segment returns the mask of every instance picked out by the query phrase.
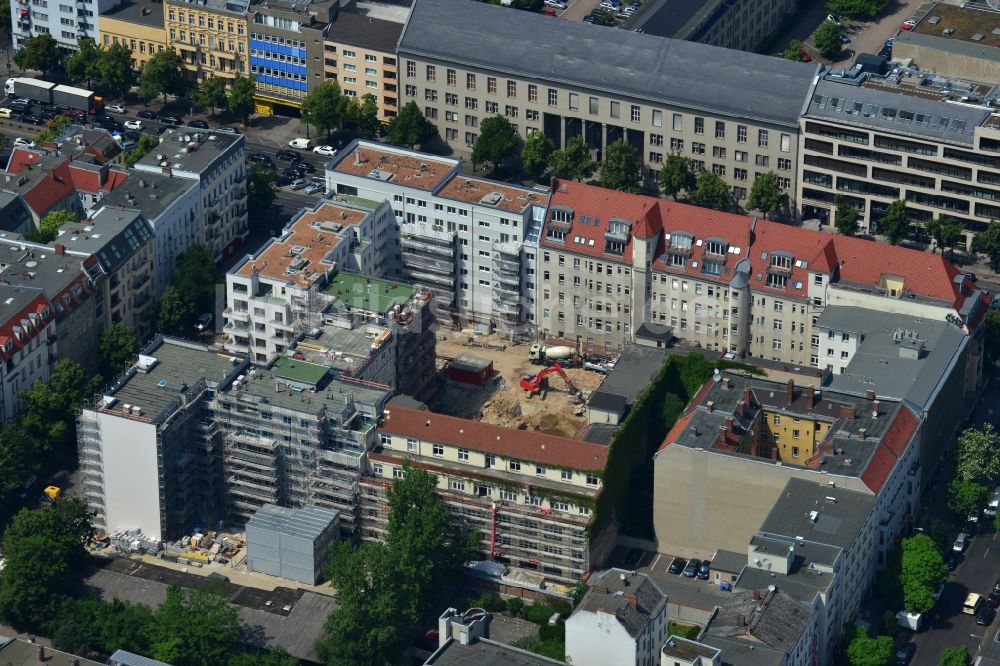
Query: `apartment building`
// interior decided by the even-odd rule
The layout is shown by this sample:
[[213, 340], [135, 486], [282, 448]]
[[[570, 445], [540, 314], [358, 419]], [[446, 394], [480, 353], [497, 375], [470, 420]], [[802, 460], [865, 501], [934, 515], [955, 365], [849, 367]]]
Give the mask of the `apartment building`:
[[164, 7], [168, 43], [180, 56], [183, 74], [187, 80], [197, 83], [212, 75], [230, 83], [236, 76], [247, 76], [249, 72], [248, 15], [251, 0], [165, 0]]
[[900, 60], [909, 59], [924, 71], [947, 77], [951, 77], [991, 84], [1000, 79], [1000, 45], [992, 31], [995, 27], [995, 14], [990, 6], [977, 3], [951, 5], [937, 2], [930, 11], [922, 16], [913, 30], [902, 32], [894, 37], [893, 57]]
[[[756, 174], [774, 170], [789, 193], [796, 179], [798, 118], [817, 66], [700, 44], [574, 22], [551, 21], [550, 17], [465, 0], [416, 0], [397, 48], [403, 93], [400, 102], [416, 101], [449, 145], [456, 152], [468, 155], [477, 138], [481, 119], [498, 114], [506, 116], [525, 137], [531, 130], [541, 130], [561, 148], [573, 136], [582, 136], [599, 159], [608, 144], [623, 139], [635, 146], [647, 165], [655, 170], [672, 151], [689, 156], [700, 166], [719, 175], [732, 187], [735, 201], [743, 200]], [[523, 57], [545, 43], [548, 57], [539, 59]]]
[[70, 3], [62, 4], [53, 0], [18, 0], [10, 4], [12, 32], [12, 47], [16, 53], [28, 39], [41, 34], [50, 34], [55, 40], [59, 48], [65, 52], [73, 52], [77, 50], [77, 39], [88, 37], [96, 41], [98, 37], [97, 18], [100, 14], [112, 8], [116, 0], [80, 0]]
[[31, 215], [31, 228], [36, 229], [40, 221], [47, 213], [57, 210], [62, 210], [78, 215], [82, 215], [82, 207], [74, 187], [70, 165], [70, 157], [57, 150], [36, 150], [15, 148], [7, 165], [4, 181], [0, 187], [2, 191], [21, 198]]
[[254, 78], [257, 91], [255, 95], [256, 112], [271, 114], [276, 106], [298, 109], [311, 88], [324, 81], [324, 39], [330, 23], [339, 9], [339, 0], [316, 2], [309, 0], [266, 0], [249, 5], [249, 31], [250, 71]]
[[429, 412], [390, 403], [378, 428], [379, 443], [368, 457], [369, 471], [361, 480], [361, 537], [366, 540], [383, 540], [388, 518], [388, 493], [394, 479], [405, 475], [404, 462], [434, 473], [438, 479], [438, 492], [454, 514], [455, 522], [464, 529], [477, 529], [482, 536], [483, 552], [493, 561], [522, 570], [528, 570], [557, 582], [578, 582], [590, 569], [592, 556], [603, 547], [588, 534], [593, 504], [601, 486], [601, 475], [609, 452], [606, 446], [554, 436], [534, 431], [518, 430]]
[[442, 312], [441, 318], [499, 330], [533, 330], [535, 318], [535, 277], [538, 242], [548, 192], [461, 174], [461, 161], [363, 141], [352, 143], [326, 166], [327, 191], [378, 201], [390, 201], [397, 223], [398, 248], [396, 254], [401, 278], [433, 292], [436, 307]]
[[17, 415], [20, 405], [20, 392], [29, 389], [35, 381], [47, 381], [57, 359], [54, 345], [56, 341], [55, 313], [42, 288], [0, 283], [0, 357], [3, 361], [0, 371], [2, 386], [0, 393], [0, 419], [6, 421]]
[[667, 595], [649, 575], [613, 568], [594, 574], [588, 581], [589, 590], [565, 622], [565, 646], [567, 661], [575, 666], [601, 666], [612, 663], [624, 666], [643, 666], [656, 663], [662, 645], [667, 638]]
[[684, 547], [709, 558], [718, 548], [742, 552], [756, 526], [762, 523], [792, 477], [866, 494], [873, 504], [876, 544], [872, 554], [874, 568], [884, 565], [889, 549], [916, 510], [919, 488], [921, 415], [908, 404], [881, 398], [871, 389], [859, 396], [810, 385], [798, 386], [791, 379], [785, 384], [727, 373], [703, 387], [669, 433], [654, 458], [654, 527], [661, 552]]
[[369, 94], [374, 96], [378, 104], [379, 118], [387, 123], [398, 114], [400, 93], [396, 51], [396, 46], [403, 28], [403, 24], [345, 11], [339, 13], [329, 28], [324, 44], [324, 68], [325, 78], [337, 81], [344, 95], [360, 99]]
[[[200, 227], [197, 241], [211, 249], [218, 261], [235, 251], [248, 236], [247, 184], [247, 168], [244, 158], [246, 141], [243, 136], [182, 127], [168, 129], [164, 132], [159, 145], [135, 164], [131, 177], [136, 180], [146, 173], [155, 173], [177, 178], [195, 180], [198, 184], [198, 206], [195, 212], [195, 221]], [[182, 231], [180, 243], [186, 242], [187, 233]]]
[[130, 0], [118, 4], [101, 14], [99, 21], [99, 36], [98, 43], [106, 47], [117, 44], [123, 44], [131, 49], [133, 56], [132, 61], [133, 69], [140, 71], [151, 56], [167, 47], [167, 35], [164, 18], [164, 3], [151, 0]]
[[640, 27], [646, 34], [698, 42], [715, 46], [743, 51], [755, 51], [764, 39], [778, 29], [783, 19], [796, 10], [795, 0], [710, 0], [703, 3], [670, 3], [640, 19], [634, 27]]
[[194, 524], [215, 524], [222, 519], [241, 526], [265, 503], [294, 508], [309, 504], [339, 510], [342, 529], [354, 530], [357, 506], [357, 479], [363, 468], [365, 452], [375, 443], [375, 422], [389, 393], [371, 385], [332, 378], [326, 368], [286, 358], [274, 364], [266, 377], [243, 357], [221, 355], [208, 347], [185, 341], [157, 337], [143, 350], [136, 365], [105, 392], [95, 405], [83, 410], [78, 419], [78, 437], [85, 495], [95, 515], [95, 524], [107, 529], [140, 528], [150, 540], [173, 539], [189, 531]]
[[859, 228], [870, 233], [879, 233], [879, 220], [893, 201], [903, 200], [916, 237], [930, 242], [923, 227], [929, 220], [950, 217], [960, 222], [964, 230], [959, 247], [968, 249], [976, 232], [984, 230], [992, 219], [1000, 218], [1000, 188], [1000, 121], [991, 108], [998, 99], [992, 85], [950, 80], [911, 68], [883, 75], [855, 69], [842, 76], [824, 76], [811, 89], [809, 102], [801, 118], [799, 181], [796, 194], [804, 217], [819, 219], [822, 224], [832, 224], [838, 195], [859, 212]]

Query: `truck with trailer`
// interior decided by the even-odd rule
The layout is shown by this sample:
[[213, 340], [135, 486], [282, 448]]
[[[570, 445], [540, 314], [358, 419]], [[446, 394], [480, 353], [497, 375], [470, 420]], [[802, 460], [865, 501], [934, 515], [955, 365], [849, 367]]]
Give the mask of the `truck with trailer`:
[[22, 97], [45, 104], [57, 105], [80, 110], [94, 114], [99, 113], [104, 106], [103, 98], [89, 90], [60, 84], [54, 84], [43, 80], [21, 77], [7, 79], [5, 86], [5, 91], [8, 96]]

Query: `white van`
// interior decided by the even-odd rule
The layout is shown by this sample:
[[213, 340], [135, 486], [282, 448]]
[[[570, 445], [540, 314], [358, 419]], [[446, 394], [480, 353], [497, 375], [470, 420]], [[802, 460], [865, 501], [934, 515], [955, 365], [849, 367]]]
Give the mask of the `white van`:
[[311, 143], [310, 139], [302, 138], [296, 138], [291, 140], [288, 144], [291, 148], [298, 149], [308, 149]]
[[987, 506], [983, 512], [986, 516], [995, 517], [1000, 509], [1000, 485], [995, 490]]
[[982, 603], [982, 596], [976, 593], [969, 593], [963, 605], [962, 612], [966, 614], [975, 615]]

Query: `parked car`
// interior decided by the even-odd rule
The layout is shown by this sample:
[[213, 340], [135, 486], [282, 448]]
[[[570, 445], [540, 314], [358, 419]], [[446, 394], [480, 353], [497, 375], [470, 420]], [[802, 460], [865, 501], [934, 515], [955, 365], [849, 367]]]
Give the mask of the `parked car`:
[[286, 150], [278, 150], [275, 156], [278, 160], [293, 162], [297, 162], [300, 156], [298, 152], [293, 150]]
[[332, 156], [336, 155], [337, 151], [333, 146], [327, 145], [322, 145], [314, 148], [312, 152], [319, 155], [326, 156]]
[[708, 580], [710, 573], [711, 561], [707, 560], [703, 560], [700, 565], [697, 572], [697, 578], [701, 580]]
[[203, 120], [192, 120], [187, 123], [188, 127], [199, 129], [209, 129], [207, 122]]
[[309, 185], [308, 181], [300, 178], [296, 180], [291, 184], [290, 189], [297, 191], [297, 190], [301, 190], [305, 188]]
[[978, 523], [979, 521], [980, 513], [978, 509], [974, 509], [967, 515], [967, 522], [974, 523]]
[[964, 532], [960, 532], [954, 543], [952, 548], [953, 552], [960, 553], [964, 552], [967, 545], [968, 535]]
[[51, 120], [58, 116], [59, 114], [55, 109], [51, 107], [47, 107], [39, 111], [37, 115], [47, 121]]
[[957, 567], [960, 561], [960, 557], [957, 553], [951, 552], [945, 558], [945, 562], [949, 572], [954, 571]]
[[143, 122], [140, 120], [127, 120], [123, 123], [125, 128], [131, 130], [141, 130], [143, 126]]
[[851, 39], [848, 35], [844, 34], [842, 34], [840, 38], [843, 45], [844, 44], [850, 44], [852, 40]]
[[30, 106], [31, 102], [26, 98], [14, 98], [10, 103], [10, 108], [19, 107], [26, 107]]
[[906, 643], [898, 648], [895, 655], [895, 662], [896, 666], [906, 666], [912, 658], [917, 647], [912, 643]]
[[203, 313], [199, 316], [195, 326], [196, 330], [200, 331], [204, 331], [208, 330], [215, 316], [211, 313]]
[[904, 23], [900, 25], [898, 29], [900, 32], [914, 30], [912, 29], [916, 26], [915, 25], [908, 23]]
[[181, 122], [179, 118], [175, 116], [165, 115], [161, 115], [159, 118], [159, 122], [164, 123], [162, 124], [173, 126], [177, 126], [181, 124]]
[[[668, 572], [672, 574], [681, 574], [684, 570], [688, 562], [684, 558], [675, 557], [672, 561], [668, 568]], [[998, 581], [998, 585], [1000, 585], [1000, 581]]]
[[157, 120], [157, 114], [152, 111], [146, 110], [139, 110], [135, 115], [139, 118], [149, 120]]
[[292, 148], [301, 150], [310, 148], [311, 139], [301, 138], [302, 137], [293, 139], [288, 142], [288, 146]]
[[325, 185], [316, 183], [311, 183], [303, 190], [307, 194], [313, 194], [319, 192], [325, 191]]
[[106, 112], [120, 114], [126, 113], [126, 109], [125, 106], [118, 104], [110, 105], [105, 107]]
[[559, 9], [567, 9], [567, 3], [562, 0], [544, 0], [544, 5], [552, 7]]
[[974, 273], [970, 272], [966, 272], [965, 277], [969, 280], [973, 282], [977, 282], [978, 280], [978, 276]]
[[826, 18], [827, 21], [831, 21], [840, 25], [843, 21], [843, 17], [838, 14], [828, 14]]
[[313, 173], [317, 170], [313, 165], [307, 162], [301, 161], [297, 161], [292, 164], [291, 168], [298, 172], [300, 175], [304, 175], [307, 173]]
[[44, 124], [45, 120], [35, 115], [28, 114], [21, 116], [20, 120], [22, 123], [36, 125], [40, 125]]
[[16, 148], [34, 148], [36, 144], [32, 140], [20, 137], [16, 137], [13, 142], [13, 146]]
[[219, 127], [214, 131], [230, 134], [241, 134], [237, 129], [230, 127]]
[[690, 578], [694, 578], [697, 574], [698, 570], [701, 565], [700, 561], [697, 559], [691, 559], [687, 564], [683, 572], [683, 576]]
[[295, 179], [290, 176], [282, 174], [276, 177], [273, 184], [277, 187], [283, 187], [291, 184]]
[[991, 625], [996, 616], [996, 610], [992, 607], [988, 605], [982, 605], [976, 613], [975, 618], [976, 624], [982, 626], [987, 626]]
[[992, 592], [996, 593], [1000, 593], [1000, 579], [998, 579], [995, 583], [992, 589]]
[[990, 592], [987, 597], [987, 604], [991, 607], [995, 609], [1000, 607], [1000, 593], [994, 592]]

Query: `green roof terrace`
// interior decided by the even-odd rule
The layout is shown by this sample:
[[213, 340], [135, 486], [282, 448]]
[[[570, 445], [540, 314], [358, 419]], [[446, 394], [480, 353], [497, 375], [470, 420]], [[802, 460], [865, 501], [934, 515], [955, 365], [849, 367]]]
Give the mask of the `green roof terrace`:
[[332, 278], [325, 293], [334, 298], [333, 311], [356, 310], [384, 314], [395, 305], [405, 306], [414, 295], [414, 289], [412, 285], [377, 278], [341, 272]]
[[283, 356], [279, 356], [275, 361], [272, 367], [274, 376], [286, 380], [294, 385], [303, 385], [313, 387], [319, 387], [329, 371], [327, 367]]

